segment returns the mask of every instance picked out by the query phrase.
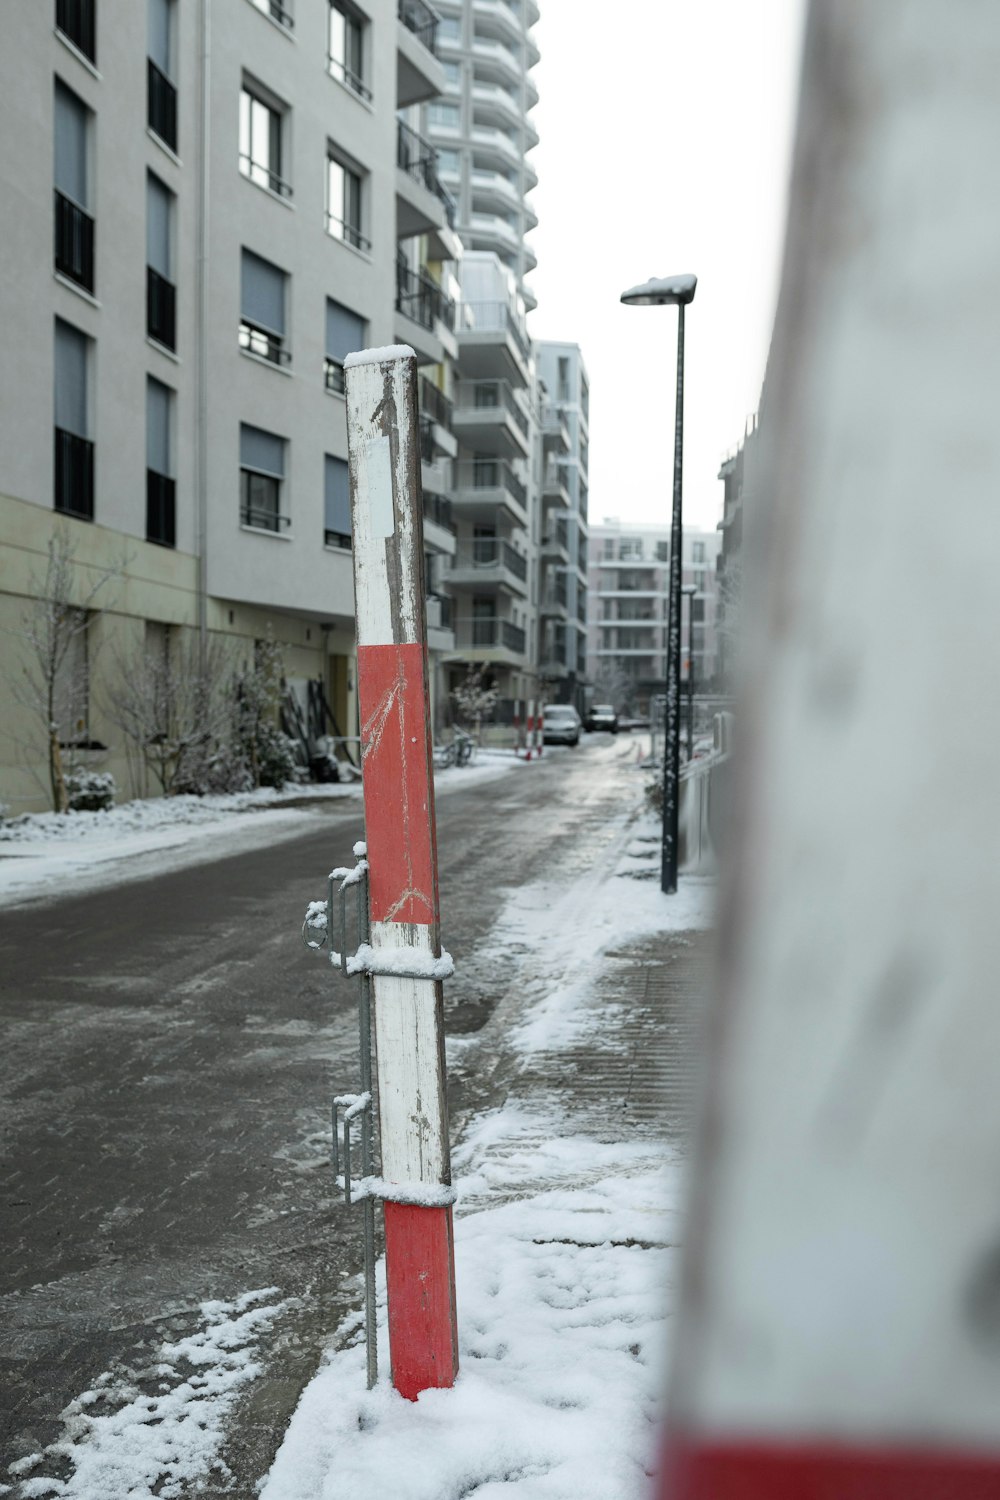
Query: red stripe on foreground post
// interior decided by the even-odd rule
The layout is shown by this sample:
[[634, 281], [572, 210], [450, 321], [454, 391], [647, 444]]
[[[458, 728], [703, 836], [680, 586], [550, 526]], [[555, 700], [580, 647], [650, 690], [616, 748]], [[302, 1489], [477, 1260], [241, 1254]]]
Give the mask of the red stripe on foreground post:
[[1000, 1461], [953, 1452], [914, 1449], [848, 1448], [824, 1442], [796, 1445], [685, 1443], [676, 1441], [668, 1446], [660, 1494], [673, 1500], [799, 1500], [995, 1500], [1000, 1493]]
[[393, 645], [358, 646], [358, 671], [371, 915], [373, 921], [437, 924], [439, 919], [430, 729], [427, 709], [425, 648], [420, 643]]
[[[458, 1355], [450, 1181], [441, 982], [434, 965], [441, 957], [426, 635], [422, 513], [416, 402], [416, 361], [410, 349], [390, 348], [348, 357], [346, 372], [363, 781], [370, 901], [373, 995], [383, 1182], [390, 1184], [384, 1206], [390, 1350], [394, 1386], [410, 1400], [427, 1388], [453, 1385], [458, 1367]], [[391, 1201], [392, 1184], [403, 1202]]]
[[[390, 1334], [393, 1384], [405, 1398], [415, 1400], [421, 1391], [434, 1386], [452, 1386], [457, 1369], [457, 1354], [452, 1333], [455, 1327], [453, 1231], [451, 1209], [416, 1207], [386, 1201], [384, 1211], [387, 1265], [393, 1266], [393, 1293], [390, 1300]], [[448, 1275], [441, 1273], [446, 1264]]]

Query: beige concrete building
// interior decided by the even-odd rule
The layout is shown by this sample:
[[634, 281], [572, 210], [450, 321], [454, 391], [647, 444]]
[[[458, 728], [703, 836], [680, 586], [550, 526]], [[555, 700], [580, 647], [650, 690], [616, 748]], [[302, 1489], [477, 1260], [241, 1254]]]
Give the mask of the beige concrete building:
[[[149, 640], [175, 648], [187, 632], [232, 643], [233, 659], [252, 660], [257, 642], [274, 639], [293, 689], [320, 682], [338, 728], [354, 728], [353, 608], [342, 361], [349, 349], [399, 341], [412, 343], [422, 364], [429, 553], [446, 561], [456, 547], [439, 462], [455, 455], [442, 410], [445, 366], [456, 350], [449, 276], [461, 246], [448, 224], [448, 201], [414, 126], [420, 104], [442, 92], [445, 75], [434, 53], [436, 16], [418, 0], [370, 0], [363, 13], [345, 0], [156, 0], [131, 6], [106, 0], [9, 0], [0, 60], [0, 116], [8, 148], [0, 165], [3, 349], [0, 359], [0, 625], [5, 631], [0, 797], [15, 811], [45, 804], [35, 725], [14, 696], [21, 669], [19, 632], [36, 607], [48, 544], [61, 527], [76, 558], [73, 590], [80, 605], [103, 568], [121, 566], [95, 598], [92, 625], [74, 645], [73, 670], [86, 679], [86, 700], [58, 730], [67, 747], [130, 786], [126, 747], [105, 709], [105, 678]], [[431, 602], [432, 648], [449, 651], [455, 637]]]

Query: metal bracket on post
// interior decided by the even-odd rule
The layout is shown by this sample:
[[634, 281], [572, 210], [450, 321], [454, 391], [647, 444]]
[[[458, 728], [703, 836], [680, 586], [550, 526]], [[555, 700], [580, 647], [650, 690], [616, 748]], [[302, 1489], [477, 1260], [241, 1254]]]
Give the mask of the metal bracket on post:
[[[349, 892], [356, 892], [356, 929], [359, 952], [367, 948], [370, 935], [368, 892], [368, 867], [364, 843], [354, 845], [355, 866], [334, 868], [328, 879], [328, 900], [309, 903], [302, 927], [303, 942], [312, 950], [327, 948], [330, 963], [345, 976], [358, 976], [360, 1091], [356, 1094], [334, 1096], [331, 1109], [332, 1137], [331, 1157], [335, 1182], [340, 1185], [338, 1109], [342, 1107], [345, 1206], [351, 1206], [350, 1135], [352, 1121], [359, 1120], [363, 1178], [369, 1179], [375, 1176], [375, 1157], [371, 1030], [371, 980], [367, 968], [350, 966], [347, 948]], [[362, 1200], [364, 1235], [365, 1320], [368, 1388], [373, 1388], [378, 1376], [375, 1286], [375, 1233], [373, 1196], [365, 1195]], [[331, 940], [332, 915], [337, 909], [340, 950], [334, 950]]]

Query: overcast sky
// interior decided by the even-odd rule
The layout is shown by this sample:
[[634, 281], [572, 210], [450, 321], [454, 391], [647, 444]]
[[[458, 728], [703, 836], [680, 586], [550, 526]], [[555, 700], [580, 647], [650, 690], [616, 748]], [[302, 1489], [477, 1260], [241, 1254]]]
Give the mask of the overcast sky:
[[714, 527], [721, 510], [720, 461], [741, 439], [746, 418], [756, 408], [772, 324], [780, 258], [805, 0], [618, 0], [600, 10], [591, 0], [540, 0], [541, 18], [534, 32], [543, 57], [534, 72], [541, 99], [532, 116], [542, 138], [532, 157], [541, 181], [533, 196], [540, 223], [531, 237], [540, 263], [530, 279], [540, 303], [529, 324], [534, 337], [573, 340], [582, 346], [591, 384], [590, 520], [669, 521], [677, 311], [621, 307], [620, 292], [647, 277], [694, 271], [700, 282], [686, 319], [684, 515], [692, 526]]

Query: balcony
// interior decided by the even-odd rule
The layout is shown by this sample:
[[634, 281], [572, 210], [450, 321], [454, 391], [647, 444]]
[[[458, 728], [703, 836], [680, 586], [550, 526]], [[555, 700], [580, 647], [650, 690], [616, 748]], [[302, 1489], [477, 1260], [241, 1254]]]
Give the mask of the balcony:
[[[472, 140], [474, 151], [474, 160], [479, 166], [485, 161], [497, 161], [519, 169], [522, 161], [522, 155], [519, 145], [505, 130], [486, 126], [476, 126], [472, 132]], [[537, 174], [535, 174], [535, 185], [537, 185]]]
[[557, 575], [548, 580], [541, 602], [541, 615], [564, 620], [568, 619], [568, 602], [567, 587], [565, 575]]
[[454, 649], [453, 602], [449, 597], [428, 593], [426, 600], [426, 618], [429, 650], [450, 652]]
[[571, 440], [563, 406], [546, 401], [542, 407], [541, 426], [544, 447], [551, 452], [567, 455], [571, 452]]
[[151, 267], [147, 265], [146, 307], [147, 311], [147, 335], [171, 351], [176, 350], [176, 287]]
[[[471, 89], [475, 126], [512, 126], [516, 128], [526, 128], [527, 122], [521, 102], [503, 87], [497, 84], [474, 81]], [[533, 132], [534, 136], [533, 144], [538, 145], [537, 133]]]
[[531, 355], [530, 345], [522, 325], [506, 302], [465, 302], [460, 305], [457, 325], [460, 365], [463, 376], [473, 379], [505, 379], [521, 390], [528, 384]]
[[566, 481], [565, 470], [562, 465], [551, 462], [545, 466], [542, 491], [544, 505], [568, 510], [572, 508], [572, 498]]
[[427, 549], [439, 553], [453, 556], [456, 550], [456, 529], [450, 500], [440, 494], [424, 489], [423, 496], [424, 540]]
[[176, 480], [147, 468], [146, 533], [147, 541], [171, 548], [176, 545]]
[[96, 64], [95, 4], [95, 0], [57, 0], [56, 11], [56, 27], [86, 58]]
[[436, 55], [438, 18], [436, 12], [423, 0], [397, 0], [397, 109], [431, 99], [445, 92], [446, 82], [444, 71]]
[[505, 0], [473, 0], [473, 9], [476, 35], [484, 35], [488, 32], [505, 35], [516, 44], [520, 44], [524, 37], [524, 28], [520, 18]]
[[518, 253], [522, 246], [522, 235], [519, 229], [500, 214], [492, 214], [473, 211], [469, 217], [467, 235], [473, 249], [497, 252], [501, 257]]
[[458, 389], [458, 398], [452, 421], [454, 433], [465, 445], [479, 453], [510, 458], [527, 458], [529, 451], [529, 425], [527, 416], [517, 401], [513, 388], [505, 381], [480, 381], [462, 381]]
[[54, 446], [54, 507], [56, 511], [82, 519], [94, 520], [94, 445], [91, 441], [56, 426]]
[[172, 82], [165, 76], [151, 59], [147, 59], [148, 101], [147, 124], [171, 151], [177, 151], [177, 91]]
[[450, 197], [445, 194], [437, 174], [437, 154], [432, 145], [402, 122], [397, 121], [397, 238], [402, 239], [440, 229], [445, 225], [449, 204], [454, 212]]
[[467, 515], [493, 520], [498, 512], [504, 513], [518, 526], [527, 527], [527, 490], [508, 463], [499, 459], [475, 459], [459, 462], [455, 467], [453, 501]]
[[477, 33], [473, 42], [472, 53], [474, 62], [479, 65], [475, 76], [477, 81], [481, 78], [487, 83], [486, 75], [490, 73], [507, 79], [516, 87], [520, 86], [523, 74], [522, 66], [519, 56], [511, 49], [498, 40], [484, 38]]
[[459, 546], [453, 559], [449, 582], [454, 588], [473, 587], [479, 593], [493, 588], [521, 598], [527, 598], [527, 560], [512, 547], [510, 543], [500, 538], [476, 538], [473, 543]]
[[453, 352], [453, 332], [456, 312], [454, 303], [426, 271], [413, 272], [401, 256], [397, 262], [396, 312], [401, 341], [412, 345], [421, 363], [441, 363], [445, 352]]
[[[520, 212], [522, 204], [522, 196], [520, 188], [516, 181], [512, 181], [503, 171], [475, 168], [471, 172], [471, 185], [477, 207], [474, 212], [487, 212], [489, 208], [499, 205], [500, 211], [510, 210]], [[478, 207], [486, 203], [486, 209]]]
[[526, 647], [526, 636], [524, 630], [513, 625], [510, 621], [496, 617], [461, 617], [456, 621], [455, 642], [456, 650], [480, 660], [523, 658]]
[[548, 534], [544, 535], [541, 542], [541, 555], [544, 562], [550, 564], [556, 563], [568, 567], [570, 563], [570, 556], [566, 523], [561, 521], [556, 527], [549, 530]]
[[291, 353], [285, 344], [283, 335], [255, 324], [243, 319], [239, 326], [239, 346], [241, 350], [274, 365], [281, 366], [290, 363]]
[[441, 455], [453, 460], [457, 453], [457, 443], [452, 431], [452, 402], [423, 374], [418, 384], [419, 419], [422, 435], [426, 429], [428, 447], [421, 449], [426, 462], [435, 463]]

